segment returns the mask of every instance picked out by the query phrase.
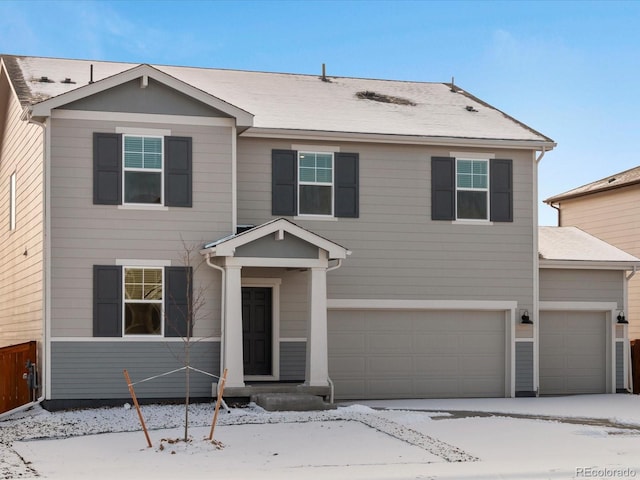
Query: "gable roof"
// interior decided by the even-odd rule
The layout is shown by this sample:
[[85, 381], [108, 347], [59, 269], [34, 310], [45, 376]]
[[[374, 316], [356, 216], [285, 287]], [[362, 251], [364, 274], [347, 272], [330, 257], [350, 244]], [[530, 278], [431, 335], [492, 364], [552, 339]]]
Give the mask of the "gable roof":
[[[452, 138], [462, 143], [479, 145], [496, 144], [517, 148], [552, 149], [555, 145], [554, 141], [452, 84], [382, 80], [341, 77], [326, 77], [324, 82], [320, 76], [171, 66], [153, 65], [154, 69], [207, 94], [255, 116], [253, 126], [244, 134], [277, 136], [277, 132], [322, 132], [339, 136], [366, 135], [398, 137], [398, 141], [411, 142], [451, 143]], [[130, 70], [136, 65], [123, 63], [34, 57], [7, 57], [18, 67], [11, 73], [27, 87], [18, 94], [23, 105], [36, 105], [88, 85], [91, 74], [95, 83]], [[64, 83], [65, 78], [75, 83]]]
[[539, 227], [539, 238], [538, 249], [541, 266], [571, 266], [571, 264], [578, 268], [598, 268], [631, 269], [635, 267], [640, 267], [640, 259], [625, 252], [575, 227], [546, 227]]
[[556, 203], [560, 201], [579, 197], [587, 195], [625, 187], [633, 185], [640, 184], [640, 166], [622, 172], [611, 175], [591, 183], [581, 186], [560, 194], [548, 198], [542, 201], [548, 204]]
[[[49, 117], [52, 109], [63, 106], [75, 101], [104, 91], [135, 79], [151, 77], [155, 80], [218, 110], [236, 118], [238, 125], [242, 127], [248, 127], [252, 125], [252, 115], [245, 111], [214, 96], [153, 67], [145, 64], [137, 66], [105, 78], [65, 92], [34, 104], [31, 108], [32, 116], [37, 117]], [[42, 83], [49, 84], [48, 77], [47, 81]]]
[[328, 252], [328, 259], [344, 259], [352, 252], [344, 247], [323, 237], [303, 228], [284, 218], [279, 218], [270, 221], [258, 226], [248, 229], [240, 233], [227, 236], [212, 242], [205, 245], [201, 251], [202, 254], [210, 254], [213, 256], [233, 256], [237, 248], [257, 240], [273, 233], [280, 234], [286, 232], [315, 246]]

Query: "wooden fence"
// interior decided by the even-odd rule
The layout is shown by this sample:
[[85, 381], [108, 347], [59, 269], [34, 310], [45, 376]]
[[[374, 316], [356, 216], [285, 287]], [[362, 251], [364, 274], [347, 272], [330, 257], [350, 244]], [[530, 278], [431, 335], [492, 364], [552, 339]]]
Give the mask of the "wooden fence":
[[29, 375], [29, 370], [26, 366], [27, 362], [37, 364], [37, 342], [32, 341], [26, 343], [0, 348], [0, 414], [7, 411], [28, 403], [34, 399], [35, 392], [30, 387], [28, 381], [24, 379], [25, 374]]

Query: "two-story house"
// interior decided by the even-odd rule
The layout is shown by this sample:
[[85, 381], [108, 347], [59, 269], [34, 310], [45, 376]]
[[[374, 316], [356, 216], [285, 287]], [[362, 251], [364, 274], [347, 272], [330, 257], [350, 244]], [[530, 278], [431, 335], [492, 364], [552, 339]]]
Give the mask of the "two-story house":
[[[183, 367], [184, 337], [193, 337], [189, 354], [194, 368], [217, 375], [228, 369], [226, 396], [246, 396], [262, 388], [293, 388], [341, 398], [461, 397], [610, 392], [627, 388], [626, 329], [615, 324], [625, 305], [625, 275], [639, 260], [574, 230], [540, 231], [548, 240], [538, 256], [537, 164], [555, 142], [452, 84], [395, 81], [27, 57], [3, 56], [0, 66], [0, 110], [3, 124], [0, 164], [1, 207], [12, 217], [2, 228], [4, 268], [0, 278], [0, 347], [12, 341], [38, 340], [40, 347], [41, 396], [51, 408], [127, 399], [123, 368], [136, 380], [162, 374]], [[180, 372], [135, 386], [140, 399], [178, 398], [185, 392]], [[191, 396], [212, 397], [211, 377], [192, 374]], [[562, 249], [565, 240], [574, 242], [575, 259]]]

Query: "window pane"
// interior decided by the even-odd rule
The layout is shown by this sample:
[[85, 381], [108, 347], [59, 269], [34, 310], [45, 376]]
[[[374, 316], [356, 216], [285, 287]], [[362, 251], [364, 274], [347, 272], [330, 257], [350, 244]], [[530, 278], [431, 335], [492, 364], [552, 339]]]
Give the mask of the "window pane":
[[154, 138], [144, 137], [144, 153], [162, 153], [162, 138]]
[[299, 180], [302, 182], [314, 182], [316, 181], [315, 172], [316, 174], [315, 169], [301, 167], [299, 171]]
[[161, 204], [161, 173], [131, 172], [125, 172], [125, 178], [124, 199], [125, 203], [136, 203]]
[[487, 193], [480, 191], [457, 191], [457, 219], [487, 219]]
[[125, 168], [143, 168], [143, 156], [141, 152], [129, 152], [125, 151]]
[[474, 174], [477, 174], [486, 175], [487, 171], [487, 162], [485, 161], [473, 161], [472, 164], [472, 170]]
[[458, 160], [457, 165], [457, 169], [458, 173], [465, 173], [469, 174], [472, 173], [472, 162], [468, 160]]
[[143, 137], [124, 136], [124, 148], [126, 152], [143, 152]]
[[487, 188], [487, 176], [485, 175], [474, 175], [473, 178], [473, 188]]
[[332, 188], [328, 186], [300, 185], [299, 214], [328, 215], [332, 215]]
[[458, 174], [457, 179], [457, 186], [460, 188], [471, 188], [472, 186], [472, 176], [468, 174]]
[[332, 166], [331, 164], [332, 156], [333, 155], [327, 154], [316, 154], [316, 166], [319, 168], [329, 168], [329, 170]]
[[161, 335], [161, 309], [159, 303], [127, 303], [125, 306], [125, 334], [148, 334]]
[[299, 155], [300, 164], [300, 168], [301, 167], [315, 168], [315, 155], [313, 154], [305, 153]]

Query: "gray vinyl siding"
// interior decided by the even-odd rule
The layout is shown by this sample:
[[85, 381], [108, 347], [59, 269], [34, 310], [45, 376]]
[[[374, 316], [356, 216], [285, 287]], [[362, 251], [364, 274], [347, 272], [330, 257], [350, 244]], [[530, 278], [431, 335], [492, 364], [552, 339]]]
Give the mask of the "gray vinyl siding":
[[151, 79], [143, 91], [140, 87], [140, 78], [112, 88], [108, 91], [87, 97], [64, 106], [65, 109], [76, 110], [158, 114], [215, 117], [227, 117], [229, 116], [164, 85]]
[[624, 272], [604, 270], [588, 270], [552, 269], [542, 268], [540, 272], [540, 301], [579, 301], [602, 302], [616, 302], [619, 308], [624, 308], [623, 292]]
[[[123, 373], [124, 368], [129, 372], [132, 383], [183, 367], [184, 350], [182, 342], [124, 342], [120, 341], [94, 342], [51, 342], [51, 399], [90, 399], [129, 398], [130, 394]], [[136, 394], [139, 398], [184, 398], [185, 388], [184, 370], [133, 386]], [[196, 342], [191, 345], [191, 366], [215, 375], [219, 375], [220, 342]], [[190, 375], [190, 394], [195, 397], [211, 397], [213, 378], [193, 371]]]
[[515, 342], [515, 366], [516, 370], [515, 375], [515, 392], [533, 392], [533, 349], [534, 345], [533, 342]]
[[[430, 161], [431, 156], [448, 156], [451, 149], [437, 147], [327, 142], [343, 151], [360, 153], [360, 201], [359, 218], [342, 218], [328, 221], [306, 220], [301, 217], [291, 218], [295, 223], [350, 249], [352, 253], [341, 268], [329, 273], [328, 298], [456, 299], [481, 300], [516, 300], [525, 308], [531, 308], [533, 301], [534, 235], [533, 228], [533, 161], [531, 152], [513, 151], [491, 152], [502, 158], [513, 158], [514, 222], [488, 225], [472, 225], [431, 220]], [[240, 137], [238, 143], [238, 219], [240, 223], [259, 224], [271, 219], [271, 149], [290, 149], [295, 141], [251, 139]]]
[[305, 377], [306, 359], [306, 342], [280, 342], [280, 381], [304, 381]]
[[624, 346], [623, 342], [615, 342], [615, 358], [616, 364], [615, 368], [616, 378], [616, 389], [624, 389]]
[[[204, 265], [195, 269], [202, 260], [199, 250], [206, 243], [231, 233], [232, 204], [231, 161], [231, 128], [181, 125], [54, 119], [52, 124], [51, 167], [52, 337], [92, 337], [92, 265], [113, 265], [117, 259], [170, 261], [172, 266], [182, 266], [186, 247], [191, 249], [191, 263], [194, 268], [194, 292], [207, 300], [194, 319], [194, 335], [206, 337], [220, 335], [220, 272]], [[124, 209], [114, 205], [94, 205], [92, 191], [92, 132], [114, 132], [117, 126], [171, 130], [171, 135], [191, 137], [193, 144], [193, 207], [150, 210]]]
[[[43, 136], [41, 127], [20, 120], [22, 108], [10, 89], [6, 78], [0, 73], [0, 153], [0, 347], [34, 340], [40, 342], [42, 338], [43, 294], [43, 221], [44, 217], [43, 170]], [[10, 177], [16, 173], [16, 228], [11, 232], [9, 227]]]
[[297, 258], [318, 259], [318, 247], [286, 233], [284, 239], [280, 240], [276, 240], [273, 235], [261, 238], [255, 241], [237, 248], [235, 252], [235, 257], [251, 257], [274, 258]]

